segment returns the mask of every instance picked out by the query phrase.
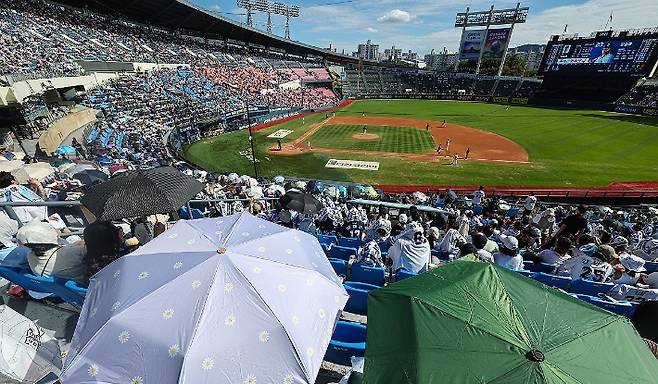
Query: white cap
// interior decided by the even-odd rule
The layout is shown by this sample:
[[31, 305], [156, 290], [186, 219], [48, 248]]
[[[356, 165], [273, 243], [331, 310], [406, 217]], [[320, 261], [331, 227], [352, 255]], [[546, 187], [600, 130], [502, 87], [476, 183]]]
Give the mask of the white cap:
[[644, 266], [645, 260], [637, 256], [625, 253], [621, 255], [620, 254], [619, 259], [621, 263], [625, 269], [636, 272], [643, 272], [647, 270]]
[[518, 248], [518, 240], [513, 236], [501, 236], [502, 240], [502, 245], [506, 248], [510, 250], [517, 250]]
[[650, 274], [645, 278], [644, 282], [650, 286], [650, 287], [654, 289], [658, 289], [658, 272], [654, 272]]
[[58, 233], [50, 224], [36, 220], [34, 220], [21, 227], [18, 231], [16, 237], [19, 243], [23, 245], [32, 244], [47, 244], [58, 245]]
[[407, 222], [407, 215], [403, 213], [398, 216], [398, 219], [399, 223], [404, 224], [408, 223]]

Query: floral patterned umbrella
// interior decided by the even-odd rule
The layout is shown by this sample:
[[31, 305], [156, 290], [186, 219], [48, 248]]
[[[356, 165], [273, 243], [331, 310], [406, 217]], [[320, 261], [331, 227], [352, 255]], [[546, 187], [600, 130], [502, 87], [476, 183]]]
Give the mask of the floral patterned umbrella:
[[135, 252], [119, 259], [92, 277], [87, 295], [61, 377], [62, 383], [129, 383], [138, 384], [195, 383], [283, 383], [314, 383], [337, 318], [348, 297], [316, 239], [306, 233], [288, 229], [244, 213], [220, 218], [182, 221]]

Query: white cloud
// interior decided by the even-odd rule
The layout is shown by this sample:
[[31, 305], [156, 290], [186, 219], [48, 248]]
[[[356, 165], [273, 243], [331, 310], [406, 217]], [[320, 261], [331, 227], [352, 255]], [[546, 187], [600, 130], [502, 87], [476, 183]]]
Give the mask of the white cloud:
[[374, 28], [370, 27], [367, 27], [366, 30], [367, 32], [374, 33], [378, 32], [378, 30]]
[[384, 15], [378, 18], [377, 17], [377, 21], [381, 23], [407, 23], [415, 19], [417, 17], [407, 12], [399, 9], [395, 9], [388, 12]]

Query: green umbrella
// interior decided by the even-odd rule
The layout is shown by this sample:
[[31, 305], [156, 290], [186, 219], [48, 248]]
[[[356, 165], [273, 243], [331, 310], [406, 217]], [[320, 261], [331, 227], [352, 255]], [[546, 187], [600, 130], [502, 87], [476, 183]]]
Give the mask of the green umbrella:
[[658, 363], [628, 319], [603, 310], [515, 273], [492, 264], [467, 260], [458, 260], [447, 265], [371, 292], [368, 298], [368, 328], [365, 361], [364, 384], [389, 383], [420, 384], [443, 383], [562, 383], [658, 383]]

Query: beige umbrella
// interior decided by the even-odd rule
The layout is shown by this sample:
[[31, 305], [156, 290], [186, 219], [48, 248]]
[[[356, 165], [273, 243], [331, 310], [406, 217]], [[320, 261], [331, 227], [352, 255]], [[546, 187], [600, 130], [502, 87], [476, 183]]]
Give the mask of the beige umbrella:
[[48, 176], [52, 174], [56, 171], [50, 164], [41, 162], [39, 163], [25, 164], [25, 165], [11, 172], [20, 184], [26, 183], [29, 179], [34, 178], [34, 179], [41, 180]]
[[22, 161], [18, 160], [13, 160], [9, 161], [0, 161], [0, 171], [11, 172], [24, 166], [25, 165]]

